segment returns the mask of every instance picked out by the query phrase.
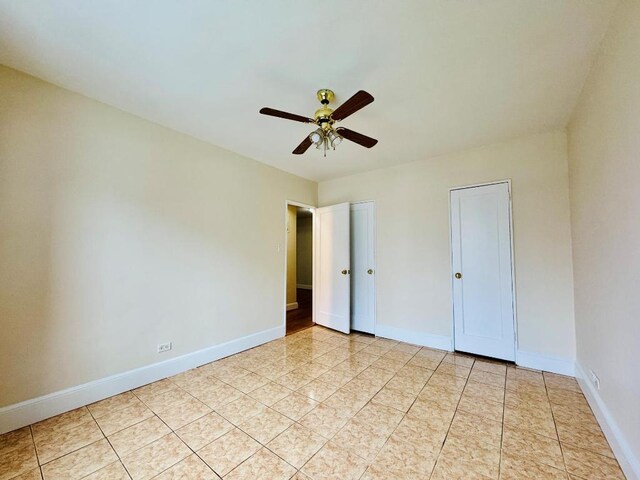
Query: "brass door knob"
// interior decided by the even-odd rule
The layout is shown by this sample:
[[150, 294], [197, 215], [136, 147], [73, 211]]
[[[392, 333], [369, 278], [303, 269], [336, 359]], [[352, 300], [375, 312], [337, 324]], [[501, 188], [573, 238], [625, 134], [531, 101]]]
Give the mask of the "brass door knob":
[[345, 269], [340, 272], [344, 275], [345, 275], [349, 272], [347, 271], [349, 270]]
[[371, 275], [373, 274], [373, 269], [368, 269], [367, 272], [370, 276]]
[[455, 277], [456, 279], [460, 279], [462, 278], [462, 274], [458, 272], [456, 274], [455, 272]]

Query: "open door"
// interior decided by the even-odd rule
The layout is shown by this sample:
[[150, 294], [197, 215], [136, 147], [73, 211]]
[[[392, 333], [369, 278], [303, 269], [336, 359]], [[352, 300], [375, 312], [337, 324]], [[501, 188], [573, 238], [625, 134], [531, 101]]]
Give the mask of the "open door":
[[350, 204], [344, 203], [336, 205], [317, 209], [315, 217], [315, 241], [316, 249], [315, 280], [314, 284], [316, 309], [315, 322], [320, 325], [346, 333], [350, 332]]

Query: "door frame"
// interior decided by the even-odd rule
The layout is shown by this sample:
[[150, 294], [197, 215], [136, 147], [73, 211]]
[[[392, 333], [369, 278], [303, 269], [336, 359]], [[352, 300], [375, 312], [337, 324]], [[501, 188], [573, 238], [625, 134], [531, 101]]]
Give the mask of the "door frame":
[[373, 320], [374, 330], [373, 335], [376, 336], [377, 326], [377, 263], [377, 221], [376, 200], [359, 200], [361, 201], [348, 202], [352, 205], [367, 203], [372, 204], [373, 216], [373, 268], [374, 272], [373, 277], [373, 294], [374, 298], [373, 307]]
[[[288, 207], [291, 206], [306, 208], [310, 210], [312, 214], [312, 232], [315, 232], [315, 213], [317, 207], [296, 201], [286, 200], [284, 212], [285, 218], [284, 241], [284, 277], [283, 300], [282, 308], [283, 314], [283, 337], [286, 336], [287, 309], [287, 272], [288, 264], [287, 260], [288, 244], [287, 226], [288, 218]], [[315, 262], [316, 247], [315, 242], [315, 235], [312, 233], [312, 279], [315, 280], [315, 271], [316, 267]], [[312, 283], [312, 321], [315, 325], [316, 288]]]
[[514, 328], [514, 353], [515, 363], [518, 364], [518, 320], [517, 307], [516, 284], [515, 253], [514, 242], [512, 186], [512, 182], [510, 178], [506, 179], [448, 188], [449, 231], [450, 264], [451, 298], [451, 351], [455, 351], [455, 318], [453, 292], [454, 285], [453, 276], [453, 250], [452, 239], [451, 204], [451, 192], [454, 191], [493, 185], [504, 184], [508, 185], [509, 196], [508, 207], [509, 217], [510, 239], [511, 270], [512, 280], [511, 284], [512, 292], [512, 304]]

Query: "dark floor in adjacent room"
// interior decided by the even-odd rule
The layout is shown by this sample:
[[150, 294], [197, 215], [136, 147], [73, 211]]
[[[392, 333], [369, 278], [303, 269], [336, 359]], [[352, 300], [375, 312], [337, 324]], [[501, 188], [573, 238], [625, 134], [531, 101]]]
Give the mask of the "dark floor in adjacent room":
[[287, 335], [312, 326], [313, 325], [312, 316], [312, 290], [302, 289], [297, 289], [297, 293], [298, 309], [287, 311], [286, 324], [286, 331]]

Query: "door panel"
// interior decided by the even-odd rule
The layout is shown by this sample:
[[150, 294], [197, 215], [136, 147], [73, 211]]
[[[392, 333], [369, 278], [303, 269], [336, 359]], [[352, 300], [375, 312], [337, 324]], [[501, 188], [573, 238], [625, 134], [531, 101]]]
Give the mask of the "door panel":
[[348, 202], [336, 205], [317, 209], [315, 216], [315, 228], [316, 262], [314, 287], [315, 291], [316, 313], [315, 319], [316, 323], [348, 334], [350, 330], [350, 256], [350, 210]]
[[351, 205], [351, 328], [360, 332], [375, 333], [375, 309], [374, 278], [375, 273], [374, 256], [374, 202], [363, 202]]
[[[490, 185], [451, 191], [451, 224], [453, 283], [455, 350], [468, 352], [508, 360], [515, 360], [515, 335], [513, 301], [509, 185], [505, 183]], [[462, 278], [456, 278], [456, 273], [460, 273]]]

